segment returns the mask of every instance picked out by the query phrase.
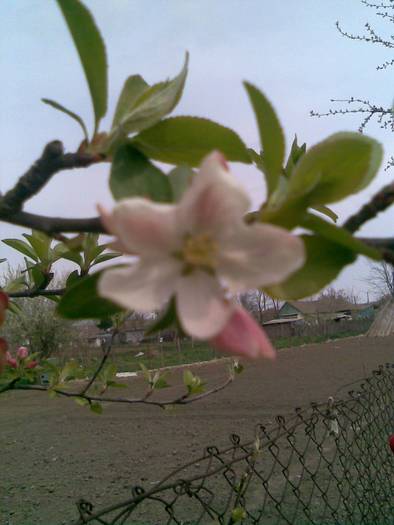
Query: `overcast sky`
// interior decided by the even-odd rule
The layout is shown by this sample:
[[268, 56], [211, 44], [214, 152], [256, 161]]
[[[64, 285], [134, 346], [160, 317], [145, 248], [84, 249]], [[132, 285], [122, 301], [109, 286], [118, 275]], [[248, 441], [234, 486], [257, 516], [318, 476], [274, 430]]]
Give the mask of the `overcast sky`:
[[[365, 22], [370, 21], [377, 31], [390, 36], [394, 27], [375, 15], [358, 0], [222, 0], [86, 0], [85, 4], [91, 9], [106, 42], [109, 66], [109, 117], [103, 121], [102, 130], [108, 129], [116, 101], [124, 80], [130, 74], [140, 74], [150, 83], [174, 76], [180, 70], [186, 49], [190, 52], [190, 69], [184, 95], [174, 114], [194, 115], [210, 118], [235, 129], [250, 147], [259, 148], [255, 121], [241, 81], [248, 80], [260, 87], [272, 101], [284, 126], [288, 146], [296, 132], [301, 141], [311, 145], [337, 131], [357, 129], [359, 118], [311, 118], [308, 113], [312, 109], [324, 111], [331, 107], [329, 98], [365, 97], [384, 106], [391, 106], [393, 69], [377, 72], [376, 65], [392, 57], [386, 48], [348, 40], [341, 37], [334, 26], [337, 19], [350, 32], [363, 32]], [[1, 191], [7, 190], [40, 154], [44, 144], [53, 139], [61, 139], [68, 150], [74, 150], [82, 139], [78, 126], [71, 120], [39, 102], [41, 97], [53, 98], [83, 116], [90, 126], [92, 121], [91, 105], [80, 64], [66, 27], [55, 2], [51, 0], [2, 0], [0, 10], [2, 23], [0, 64], [2, 75], [0, 87]], [[26, 210], [50, 215], [67, 216], [92, 216], [97, 202], [109, 204], [111, 199], [107, 186], [108, 165], [58, 174], [38, 197], [27, 203]], [[382, 169], [375, 182], [360, 194], [333, 207], [340, 216], [341, 222], [394, 176], [394, 170], [387, 172]], [[368, 263], [360, 261], [346, 269], [335, 283], [335, 287], [353, 289], [365, 300], [367, 287], [364, 281], [368, 274]], [[256, 204], [262, 200], [265, 191], [260, 172], [240, 164], [233, 164], [232, 169], [253, 194]], [[393, 209], [364, 227], [362, 235], [391, 235], [394, 214]], [[394, 152], [392, 136], [372, 125], [367, 132], [383, 143], [387, 157]], [[0, 222], [0, 238], [20, 235], [23, 230]], [[16, 253], [1, 245], [0, 253], [14, 264], [19, 260]]]

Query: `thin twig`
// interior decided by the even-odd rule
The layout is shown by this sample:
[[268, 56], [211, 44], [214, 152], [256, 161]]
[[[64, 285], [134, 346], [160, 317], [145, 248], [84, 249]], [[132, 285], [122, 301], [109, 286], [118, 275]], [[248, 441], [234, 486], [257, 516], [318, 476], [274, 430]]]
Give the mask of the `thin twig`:
[[111, 334], [110, 342], [104, 342], [105, 348], [104, 354], [100, 362], [92, 376], [86, 385], [82, 389], [80, 393], [80, 397], [83, 397], [90, 388], [93, 385], [104, 366], [111, 352], [115, 336], [117, 335], [118, 331], [117, 329], [114, 329]]
[[189, 395], [185, 396], [184, 394], [174, 399], [166, 401], [157, 401], [145, 398], [145, 396], [141, 398], [112, 397], [104, 396], [97, 396], [79, 392], [71, 392], [64, 390], [54, 388], [48, 389], [47, 387], [40, 385], [27, 385], [23, 384], [19, 385], [14, 385], [6, 390], [31, 390], [43, 392], [50, 390], [54, 392], [60, 396], [72, 398], [81, 398], [86, 399], [89, 403], [94, 402], [104, 402], [130, 404], [142, 404], [156, 406], [162, 408], [174, 405], [186, 405], [202, 399], [218, 392], [225, 388], [233, 381], [233, 377], [229, 376], [222, 384], [207, 391], [197, 396], [193, 397]]
[[59, 289], [41, 289], [27, 290], [7, 293], [9, 298], [29, 298], [41, 296], [59, 296], [64, 295], [66, 288], [61, 288]]

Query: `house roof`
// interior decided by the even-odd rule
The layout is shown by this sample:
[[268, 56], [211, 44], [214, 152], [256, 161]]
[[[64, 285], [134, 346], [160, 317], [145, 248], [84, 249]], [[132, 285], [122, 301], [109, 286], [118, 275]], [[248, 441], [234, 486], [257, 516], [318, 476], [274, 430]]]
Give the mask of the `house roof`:
[[286, 304], [290, 305], [301, 313], [306, 314], [328, 313], [341, 312], [346, 310], [355, 311], [362, 310], [372, 305], [372, 303], [354, 304], [340, 298], [336, 298], [335, 300], [327, 299], [322, 299], [314, 301], [289, 301], [285, 303], [282, 307]]

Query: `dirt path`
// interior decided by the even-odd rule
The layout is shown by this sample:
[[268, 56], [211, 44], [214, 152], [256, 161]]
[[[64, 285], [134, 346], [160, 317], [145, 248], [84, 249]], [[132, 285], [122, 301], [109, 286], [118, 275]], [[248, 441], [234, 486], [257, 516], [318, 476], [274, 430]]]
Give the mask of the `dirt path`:
[[[0, 401], [0, 523], [8, 525], [57, 525], [77, 517], [73, 503], [83, 496], [99, 506], [130, 494], [130, 487], [136, 484], [148, 486], [191, 458], [199, 455], [204, 447], [213, 444], [220, 446], [227, 444], [230, 432], [241, 434], [243, 438], [250, 437], [257, 422], [270, 422], [276, 414], [288, 414], [294, 407], [306, 405], [311, 401], [325, 401], [328, 396], [343, 397], [352, 386], [340, 388], [361, 378], [379, 364], [394, 361], [394, 337], [371, 339], [360, 337], [281, 351], [275, 363], [264, 362], [247, 366], [245, 372], [226, 390], [201, 402], [169, 411], [143, 406], [106, 406], [102, 416], [97, 416], [67, 400], [51, 400], [39, 393], [20, 392], [3, 395]], [[225, 372], [222, 362], [192, 370], [211, 384], [222, 380]], [[170, 383], [180, 383], [180, 371], [174, 371]], [[138, 381], [131, 380], [132, 389], [139, 389]]]

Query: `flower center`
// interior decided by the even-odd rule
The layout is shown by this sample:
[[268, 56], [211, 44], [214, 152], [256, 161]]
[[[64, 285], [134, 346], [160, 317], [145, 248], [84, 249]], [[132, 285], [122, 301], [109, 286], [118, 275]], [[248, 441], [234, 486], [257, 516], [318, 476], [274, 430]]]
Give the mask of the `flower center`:
[[185, 272], [197, 268], [199, 268], [209, 272], [213, 272], [216, 266], [217, 252], [217, 244], [209, 235], [204, 233], [204, 234], [186, 236], [180, 253], [180, 257], [186, 264]]

